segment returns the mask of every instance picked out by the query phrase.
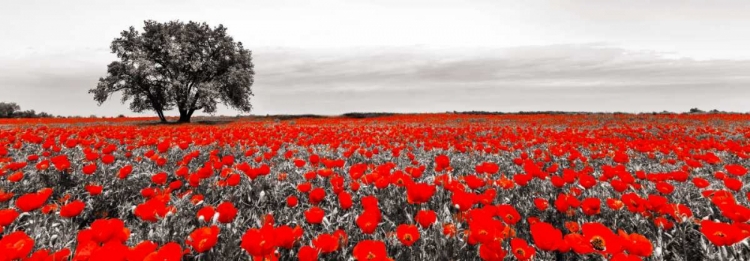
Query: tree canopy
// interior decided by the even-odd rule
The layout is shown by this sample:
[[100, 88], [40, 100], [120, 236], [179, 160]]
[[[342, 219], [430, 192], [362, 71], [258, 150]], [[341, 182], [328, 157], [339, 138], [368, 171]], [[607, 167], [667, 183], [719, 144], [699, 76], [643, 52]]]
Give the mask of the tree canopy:
[[37, 113], [36, 111], [32, 110], [24, 110], [22, 111], [20, 106], [13, 102], [0, 102], [0, 118], [43, 118], [54, 117], [51, 114], [44, 112]]
[[97, 87], [88, 91], [100, 105], [116, 92], [122, 92], [122, 104], [130, 100], [130, 109], [136, 112], [154, 110], [162, 121], [166, 122], [165, 111], [177, 108], [180, 115], [179, 122], [188, 122], [195, 111], [201, 110], [207, 113], [214, 113], [220, 103], [243, 112], [248, 112], [252, 109], [250, 98], [253, 94], [251, 88], [254, 81], [254, 74], [251, 51], [244, 48], [241, 42], [236, 42], [227, 33], [227, 28], [222, 25], [213, 28], [205, 23], [172, 21], [164, 23], [149, 20], [145, 21], [142, 34], [133, 27], [122, 32], [120, 37], [113, 40], [110, 50], [120, 59], [109, 64], [107, 70], [107, 76], [100, 78]]
[[10, 102], [11, 103], [1, 102], [0, 103], [0, 118], [9, 118], [13, 117], [16, 112], [20, 110], [20, 106], [18, 104]]

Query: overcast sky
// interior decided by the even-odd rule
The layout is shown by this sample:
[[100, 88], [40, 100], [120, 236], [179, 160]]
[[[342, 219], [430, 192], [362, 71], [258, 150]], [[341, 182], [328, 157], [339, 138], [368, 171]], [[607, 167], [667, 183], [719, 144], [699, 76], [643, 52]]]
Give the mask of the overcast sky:
[[[133, 25], [141, 31], [144, 20], [191, 20], [225, 25], [232, 36], [253, 51], [256, 73], [253, 102], [255, 114], [307, 113], [334, 114], [357, 111], [415, 112], [440, 112], [458, 110], [518, 111], [523, 110], [605, 111], [686, 111], [693, 107], [747, 112], [750, 108], [750, 0], [713, 0], [541, 1], [465, 0], [293, 1], [277, 0], [255, 1], [199, 1], [185, 0], [163, 1], [25, 1], [0, 2], [0, 101], [16, 101], [22, 108], [64, 115], [136, 115], [115, 98], [98, 107], [87, 91], [96, 86], [98, 78], [106, 74], [106, 65], [117, 58], [108, 52], [110, 43], [122, 31]], [[234, 111], [221, 107], [219, 114], [234, 115]]]

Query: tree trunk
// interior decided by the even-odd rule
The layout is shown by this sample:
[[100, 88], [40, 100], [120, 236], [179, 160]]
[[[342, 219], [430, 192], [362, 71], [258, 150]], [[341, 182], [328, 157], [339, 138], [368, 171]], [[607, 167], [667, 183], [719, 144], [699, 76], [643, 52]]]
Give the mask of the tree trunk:
[[182, 110], [180, 110], [180, 117], [178, 122], [183, 123], [188, 123], [190, 122], [191, 114], [186, 111]]
[[162, 107], [161, 103], [157, 102], [149, 92], [147, 95], [147, 96], [149, 100], [151, 103], [152, 107], [157, 114], [159, 118], [161, 123], [166, 123], [167, 121], [164, 115], [163, 110], [163, 105]]
[[166, 123], [167, 121], [163, 113], [163, 111], [159, 110], [157, 110], [157, 114], [159, 118], [161, 123]]
[[187, 115], [188, 119], [189, 117], [190, 119], [195, 111], [195, 109], [190, 109]]

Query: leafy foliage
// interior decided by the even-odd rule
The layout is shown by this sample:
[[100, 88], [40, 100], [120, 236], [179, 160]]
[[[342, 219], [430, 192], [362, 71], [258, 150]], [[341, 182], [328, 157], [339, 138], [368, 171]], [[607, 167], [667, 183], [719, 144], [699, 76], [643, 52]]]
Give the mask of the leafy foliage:
[[12, 117], [15, 112], [20, 110], [20, 106], [15, 103], [10, 103], [0, 102], [0, 118], [8, 118]]
[[11, 103], [0, 102], [0, 118], [48, 118], [53, 117], [53, 115], [43, 112], [38, 113], [33, 110], [26, 110], [22, 111], [19, 105], [15, 103], [9, 102]]
[[143, 34], [132, 27], [122, 32], [120, 37], [113, 40], [111, 50], [120, 59], [109, 64], [106, 77], [100, 78], [96, 88], [89, 90], [100, 105], [116, 92], [122, 92], [122, 103], [130, 101], [130, 109], [136, 112], [151, 110], [155, 111], [162, 121], [166, 121], [164, 111], [176, 108], [180, 111], [180, 122], [188, 122], [195, 111], [200, 110], [207, 113], [215, 113], [219, 102], [240, 111], [249, 112], [252, 108], [249, 98], [253, 95], [251, 88], [254, 81], [254, 74], [251, 51], [244, 48], [241, 42], [236, 42], [227, 33], [227, 28], [222, 25], [212, 28], [205, 23], [172, 21], [165, 23], [150, 21], [145, 21]]

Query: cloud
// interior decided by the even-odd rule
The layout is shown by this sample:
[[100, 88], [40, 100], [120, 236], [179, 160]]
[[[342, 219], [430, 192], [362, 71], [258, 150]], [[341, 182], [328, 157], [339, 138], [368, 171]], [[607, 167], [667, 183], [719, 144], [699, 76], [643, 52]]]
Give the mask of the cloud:
[[[257, 114], [276, 113], [310, 113], [333, 114], [355, 111], [434, 112], [460, 110], [516, 111], [524, 110], [629, 111], [684, 111], [692, 107], [740, 111], [750, 111], [750, 103], [745, 97], [750, 97], [750, 60], [697, 60], [676, 57], [672, 54], [625, 49], [601, 43], [578, 45], [554, 45], [505, 48], [433, 48], [426, 46], [398, 47], [372, 47], [329, 49], [259, 48], [253, 49], [256, 72], [253, 101]], [[127, 114], [127, 106], [113, 100], [98, 108], [86, 92], [106, 70], [106, 64], [114, 58], [104, 50], [89, 50], [55, 55], [42, 54], [0, 60], [0, 90], [25, 107], [68, 114], [86, 115], [96, 113], [103, 115]], [[229, 109], [219, 113], [234, 114]]]
[[648, 51], [633, 51], [602, 44], [572, 45], [527, 46], [511, 48], [433, 49], [425, 47], [334, 50], [310, 50], [278, 49], [257, 55], [259, 93], [268, 94], [278, 112], [301, 113], [308, 109], [333, 113], [349, 111], [421, 111], [482, 110], [505, 111], [528, 110], [637, 111], [685, 110], [695, 106], [744, 111], [750, 110], [750, 104], [741, 98], [750, 96], [749, 60], [695, 60], [687, 58], [674, 58], [673, 54]]
[[[452, 88], [459, 84], [499, 90], [503, 88], [579, 88], [589, 86], [601, 86], [605, 88], [620, 86], [674, 86], [683, 84], [722, 83], [747, 83], [749, 79], [746, 73], [750, 67], [750, 61], [711, 60], [703, 61], [665, 58], [665, 54], [642, 51], [632, 51], [595, 44], [587, 45], [566, 45], [534, 46], [498, 49], [458, 49], [440, 50], [416, 48], [379, 49], [343, 52], [337, 56], [330, 51], [308, 52], [296, 50], [282, 50], [257, 55], [259, 63], [259, 72], [265, 72], [264, 76], [259, 75], [258, 82], [285, 86], [284, 91], [293, 92], [316, 86], [315, 91], [379, 91], [383, 88], [410, 89]], [[277, 62], [280, 66], [273, 66], [264, 70], [261, 63]], [[380, 88], [370, 88], [376, 85]]]

